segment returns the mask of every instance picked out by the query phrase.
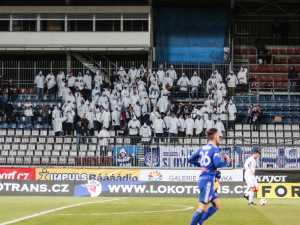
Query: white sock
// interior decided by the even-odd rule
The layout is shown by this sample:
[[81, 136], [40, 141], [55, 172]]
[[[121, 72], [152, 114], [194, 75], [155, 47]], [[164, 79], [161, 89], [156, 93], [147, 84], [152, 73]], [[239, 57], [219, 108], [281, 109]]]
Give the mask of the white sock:
[[247, 188], [245, 192], [244, 191], [245, 196], [249, 196], [250, 191], [251, 192], [250, 188]]
[[249, 203], [251, 203], [253, 201], [254, 193], [255, 192], [250, 191], [249, 194]]

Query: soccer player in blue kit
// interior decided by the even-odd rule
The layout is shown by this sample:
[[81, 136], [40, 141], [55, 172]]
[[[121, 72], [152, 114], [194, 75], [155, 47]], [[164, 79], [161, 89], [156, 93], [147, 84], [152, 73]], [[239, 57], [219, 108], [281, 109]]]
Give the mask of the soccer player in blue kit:
[[[193, 216], [192, 220], [190, 225], [201, 225], [210, 217], [216, 212], [220, 209], [220, 203], [214, 190], [213, 191], [215, 176], [218, 168], [224, 167], [232, 161], [226, 154], [224, 158], [226, 162], [220, 162], [220, 151], [218, 147], [220, 140], [218, 130], [214, 128], [207, 130], [206, 132], [208, 144], [202, 147], [195, 153], [189, 158], [189, 163], [193, 164], [200, 168], [201, 172], [198, 182], [198, 186], [200, 191], [199, 200], [199, 207]], [[211, 201], [212, 205], [208, 209], [208, 206]]]

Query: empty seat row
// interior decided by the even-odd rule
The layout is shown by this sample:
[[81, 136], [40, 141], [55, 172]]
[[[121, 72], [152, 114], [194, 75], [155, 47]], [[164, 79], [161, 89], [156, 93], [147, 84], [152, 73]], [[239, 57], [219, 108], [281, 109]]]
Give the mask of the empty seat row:
[[252, 81], [257, 81], [255, 80], [262, 81], [286, 81], [288, 80], [287, 75], [269, 74], [252, 74], [249, 76], [249, 80]]
[[[272, 54], [282, 54], [282, 55], [286, 54], [290, 55], [297, 54], [295, 55], [300, 54], [300, 48], [296, 47], [298, 48], [288, 47], [290, 48], [274, 48], [268, 49], [266, 50], [270, 50]], [[251, 55], [257, 54], [257, 52], [256, 48], [252, 47], [248, 48], [247, 47], [243, 47], [241, 48], [238, 47], [234, 48], [234, 53], [237, 54], [253, 54]]]
[[283, 82], [279, 81], [277, 82], [250, 82], [250, 87], [253, 88], [281, 88], [287, 89], [288, 87], [288, 82]]
[[[299, 131], [300, 129], [299, 125], [297, 124], [290, 125], [284, 124], [286, 125], [280, 124], [264, 124], [260, 125], [260, 130], [263, 131]], [[235, 126], [235, 130], [242, 131], [242, 130], [247, 131], [249, 131], [251, 127], [251, 125], [249, 124], [236, 124]]]
[[[264, 66], [258, 65], [260, 66], [255, 65], [251, 65], [250, 67], [249, 65], [249, 72], [264, 72], [271, 73], [269, 72], [282, 73], [287, 73], [289, 70], [289, 66]], [[297, 66], [295, 67], [298, 72], [300, 68], [300, 66]]]

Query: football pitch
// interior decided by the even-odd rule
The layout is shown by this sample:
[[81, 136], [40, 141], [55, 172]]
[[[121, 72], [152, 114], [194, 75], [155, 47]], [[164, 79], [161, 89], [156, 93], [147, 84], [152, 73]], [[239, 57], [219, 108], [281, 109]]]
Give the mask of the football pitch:
[[[82, 225], [160, 225], [188, 225], [198, 205], [197, 198], [107, 198], [53, 197], [0, 197], [1, 204], [0, 207], [0, 225], [8, 224], [25, 225]], [[299, 211], [300, 199], [269, 199], [267, 205], [263, 206], [259, 205], [259, 199], [253, 199], [257, 206], [248, 206], [245, 199], [220, 198], [222, 209], [204, 224], [229, 225], [278, 225], [283, 224], [293, 225], [300, 224], [300, 215]]]

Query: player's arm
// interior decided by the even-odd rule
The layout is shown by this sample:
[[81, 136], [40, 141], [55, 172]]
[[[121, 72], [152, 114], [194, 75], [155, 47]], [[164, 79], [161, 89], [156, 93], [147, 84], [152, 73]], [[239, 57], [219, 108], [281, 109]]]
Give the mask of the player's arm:
[[199, 150], [191, 156], [188, 160], [188, 162], [198, 167], [200, 167], [200, 164], [198, 160], [199, 158]]
[[226, 154], [225, 159], [226, 161], [225, 162], [221, 162], [220, 157], [220, 152], [221, 151], [217, 150], [214, 155], [213, 157], [213, 161], [214, 165], [216, 168], [220, 168], [224, 167], [228, 164], [229, 164], [231, 160], [230, 159]]

